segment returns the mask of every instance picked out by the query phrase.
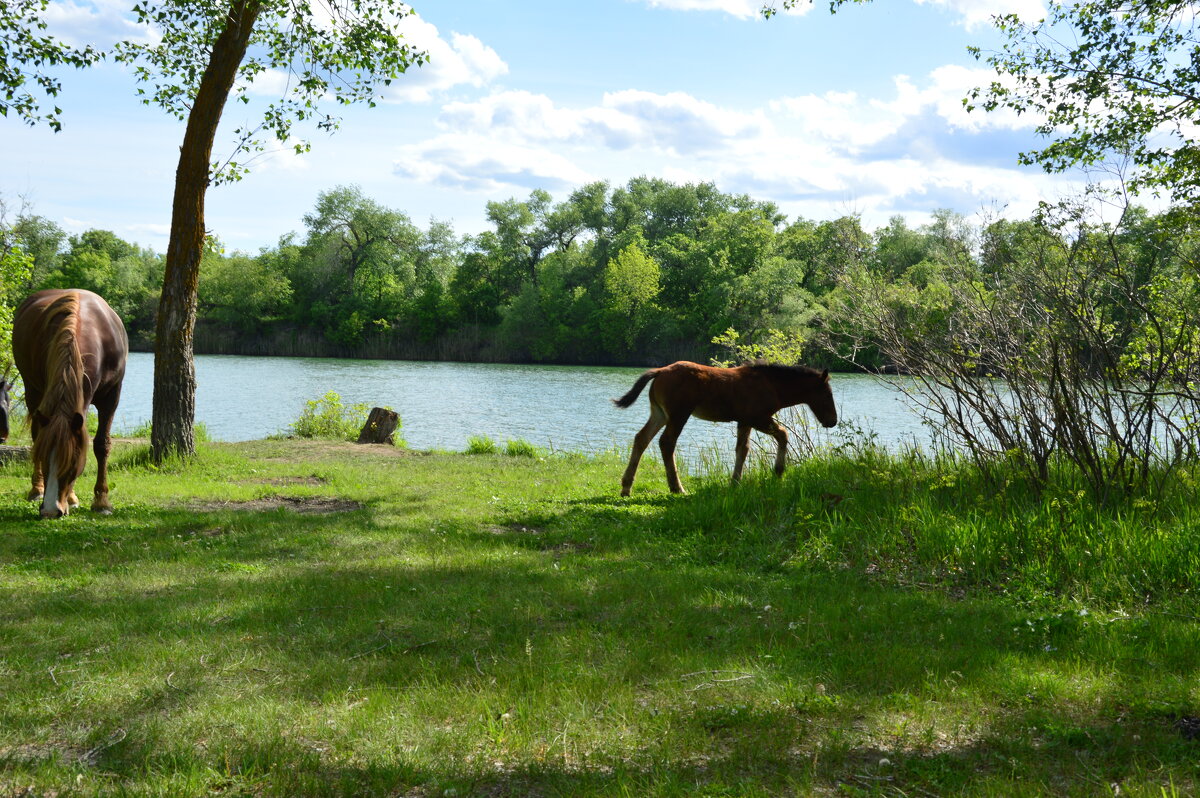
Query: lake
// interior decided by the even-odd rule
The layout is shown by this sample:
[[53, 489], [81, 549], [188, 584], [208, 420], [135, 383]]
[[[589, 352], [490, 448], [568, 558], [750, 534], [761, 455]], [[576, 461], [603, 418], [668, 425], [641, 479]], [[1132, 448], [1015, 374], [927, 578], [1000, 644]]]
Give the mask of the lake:
[[[392, 407], [401, 415], [403, 437], [411, 448], [465, 450], [469, 435], [486, 435], [499, 442], [521, 438], [545, 448], [591, 452], [615, 448], [626, 452], [634, 435], [649, 416], [645, 392], [630, 410], [617, 409], [610, 400], [625, 393], [644, 369], [624, 368], [202, 355], [196, 357], [196, 420], [204, 423], [213, 439], [227, 441], [259, 439], [285, 430], [302, 412], [305, 402], [335, 390], [345, 402]], [[928, 433], [894, 386], [865, 375], [834, 374], [832, 384], [841, 419], [850, 423], [827, 432], [814, 424], [816, 440], [833, 440], [851, 426], [870, 431], [886, 446], [928, 441]], [[114, 430], [130, 429], [151, 418], [153, 353], [131, 352]], [[680, 438], [679, 451], [688, 460], [710, 447], [731, 459], [735, 436], [734, 424], [717, 424], [691, 419]]]

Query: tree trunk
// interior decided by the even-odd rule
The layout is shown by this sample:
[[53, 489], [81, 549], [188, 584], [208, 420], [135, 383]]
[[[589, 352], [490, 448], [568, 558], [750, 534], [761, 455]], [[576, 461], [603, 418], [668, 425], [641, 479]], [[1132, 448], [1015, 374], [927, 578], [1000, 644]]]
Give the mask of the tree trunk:
[[399, 415], [395, 411], [375, 406], [370, 412], [369, 416], [357, 439], [357, 443], [391, 444], [395, 446], [394, 434], [399, 422]]
[[209, 181], [213, 142], [226, 101], [243, 58], [260, 9], [259, 0], [232, 0], [225, 26], [214, 43], [208, 65], [202, 77], [188, 119], [177, 168], [171, 229], [156, 328], [151, 444], [151, 457], [158, 463], [171, 454], [187, 456], [195, 453], [194, 424], [195, 379], [193, 349], [199, 270], [205, 242], [204, 203]]

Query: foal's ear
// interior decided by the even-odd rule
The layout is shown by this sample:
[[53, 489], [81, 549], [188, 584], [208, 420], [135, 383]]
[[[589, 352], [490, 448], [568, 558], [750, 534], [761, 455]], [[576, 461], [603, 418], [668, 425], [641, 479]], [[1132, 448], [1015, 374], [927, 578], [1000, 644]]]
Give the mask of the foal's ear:
[[83, 428], [84, 424], [84, 416], [77, 412], [71, 416], [70, 423], [70, 427], [73, 432], [77, 432]]
[[822, 371], [821, 377], [823, 382], [829, 382], [829, 373], [828, 368]]

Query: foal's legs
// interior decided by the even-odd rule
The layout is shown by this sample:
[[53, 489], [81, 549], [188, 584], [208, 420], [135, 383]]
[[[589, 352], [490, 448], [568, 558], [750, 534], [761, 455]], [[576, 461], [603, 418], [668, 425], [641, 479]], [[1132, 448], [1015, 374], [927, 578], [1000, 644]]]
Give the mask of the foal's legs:
[[93, 442], [93, 450], [97, 463], [97, 474], [94, 492], [94, 499], [91, 507], [92, 511], [107, 515], [112, 513], [112, 507], [108, 497], [109, 488], [107, 478], [107, 462], [111, 447], [111, 428], [119, 395], [119, 391], [115, 396], [97, 402], [98, 419], [98, 429]]
[[782, 476], [785, 468], [788, 437], [786, 430], [773, 418], [769, 418], [764, 421], [751, 425], [756, 429], [775, 438], [778, 444], [778, 448], [774, 470], [777, 476]]
[[674, 453], [677, 440], [685, 423], [690, 416], [690, 412], [680, 412], [674, 417], [668, 419], [665, 430], [660, 438], [659, 443], [668, 483], [671, 492], [681, 494], [686, 493], [679, 479]]
[[651, 411], [650, 418], [635, 437], [629, 463], [622, 478], [622, 485], [621, 496], [628, 496], [635, 478], [640, 459], [646, 447], [667, 421], [665, 412], [657, 404], [650, 402]]
[[741, 480], [744, 463], [748, 453], [750, 432], [752, 428], [749, 424], [742, 423], [738, 423], [737, 431], [736, 458], [732, 478], [733, 483]]

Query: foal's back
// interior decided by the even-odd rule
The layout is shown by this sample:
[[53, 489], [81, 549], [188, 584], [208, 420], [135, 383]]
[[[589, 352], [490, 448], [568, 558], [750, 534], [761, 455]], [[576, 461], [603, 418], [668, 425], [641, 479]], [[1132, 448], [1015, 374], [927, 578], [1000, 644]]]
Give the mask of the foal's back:
[[663, 408], [669, 417], [683, 412], [711, 422], [746, 421], [768, 418], [781, 408], [796, 402], [787, 402], [783, 392], [779, 390], [780, 376], [769, 368], [758, 364], [746, 364], [730, 368], [716, 367], [685, 361], [679, 361], [657, 371], [650, 393], [651, 401]]

